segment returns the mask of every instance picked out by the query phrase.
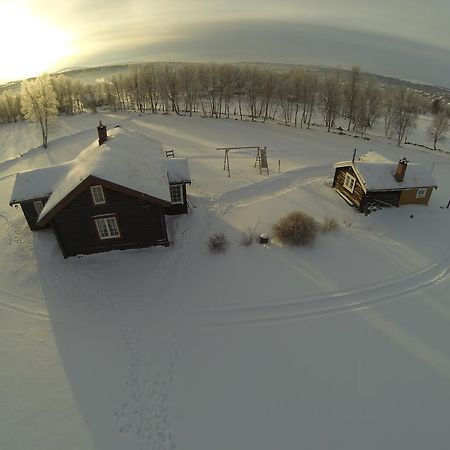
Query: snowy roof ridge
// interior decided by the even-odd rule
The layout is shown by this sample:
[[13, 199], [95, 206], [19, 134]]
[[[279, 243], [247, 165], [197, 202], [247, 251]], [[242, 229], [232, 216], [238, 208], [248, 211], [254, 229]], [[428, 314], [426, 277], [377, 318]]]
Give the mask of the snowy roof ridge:
[[371, 151], [363, 155], [356, 161], [348, 161], [335, 163], [335, 167], [342, 167], [351, 166], [360, 180], [365, 190], [383, 190], [406, 189], [426, 187], [437, 187], [437, 184], [428, 168], [425, 165], [416, 163], [408, 163], [403, 181], [399, 182], [394, 178], [398, 163], [390, 160], [375, 151]]
[[373, 162], [388, 163], [393, 163], [395, 162], [389, 159], [388, 159], [379, 153], [373, 150], [370, 150], [370, 151], [360, 156], [357, 161]]
[[91, 176], [107, 181], [170, 203], [169, 182], [190, 182], [189, 167], [185, 158], [177, 158], [171, 163], [167, 163], [162, 151], [162, 146], [160, 142], [139, 133], [121, 127], [117, 127], [110, 130], [108, 134], [108, 140], [99, 147], [97, 140], [81, 151], [76, 158], [60, 165], [19, 173], [16, 177], [10, 204], [50, 196], [39, 218], [40, 221], [46, 216], [66, 197], [87, 178]]

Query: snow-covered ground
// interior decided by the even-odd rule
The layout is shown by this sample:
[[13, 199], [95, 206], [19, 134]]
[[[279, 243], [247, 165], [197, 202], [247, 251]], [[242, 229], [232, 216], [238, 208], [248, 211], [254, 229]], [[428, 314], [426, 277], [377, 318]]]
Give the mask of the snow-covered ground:
[[[0, 448], [5, 450], [178, 449], [182, 450], [365, 449], [441, 449], [448, 448], [450, 407], [450, 209], [445, 208], [450, 197], [450, 155], [430, 152], [407, 145], [401, 148], [378, 134], [367, 140], [327, 133], [322, 128], [303, 130], [273, 124], [170, 116], [127, 114], [87, 114], [58, 120], [48, 150], [39, 147], [39, 133], [30, 123], [0, 127], [0, 359]], [[20, 209], [8, 207], [15, 172], [69, 161], [97, 137], [95, 127], [100, 118], [110, 128], [118, 124], [154, 137], [180, 157], [188, 157], [193, 181], [190, 190], [191, 215], [169, 219], [172, 246], [101, 254], [63, 260], [51, 230], [30, 233]], [[393, 160], [406, 156], [410, 161], [426, 163], [439, 184], [428, 206], [407, 206], [380, 211], [367, 216], [356, 213], [330, 188], [333, 162], [351, 159], [355, 147], [360, 155], [372, 149]], [[249, 226], [270, 234], [272, 225], [285, 214], [299, 208], [320, 220], [334, 216], [341, 226], [338, 232], [319, 236], [312, 248], [290, 249], [278, 245], [239, 247], [240, 233]], [[267, 145], [271, 174], [262, 176], [254, 167], [255, 153], [251, 150], [230, 152], [231, 178], [223, 171], [223, 154], [216, 147]], [[224, 255], [209, 254], [206, 244], [209, 235], [224, 231], [233, 243]]]

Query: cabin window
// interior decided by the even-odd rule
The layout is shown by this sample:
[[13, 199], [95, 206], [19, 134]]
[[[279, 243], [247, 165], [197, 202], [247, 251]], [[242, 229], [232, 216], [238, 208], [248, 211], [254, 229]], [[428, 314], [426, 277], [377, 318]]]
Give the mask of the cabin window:
[[427, 188], [418, 188], [416, 192], [416, 198], [423, 198], [425, 197], [427, 192]]
[[117, 221], [116, 217], [112, 216], [113, 217], [108, 217], [95, 219], [95, 222], [99, 237], [101, 240], [117, 238], [120, 238], [120, 232]]
[[351, 175], [348, 173], [346, 173], [344, 183], [344, 187], [349, 191], [353, 193], [354, 191], [355, 186], [356, 182], [356, 178]]
[[102, 186], [100, 185], [96, 185], [98, 186], [91, 186], [91, 192], [92, 198], [94, 205], [96, 205], [105, 204], [106, 202]]
[[43, 202], [39, 200], [40, 201], [34, 201], [34, 207], [38, 217], [39, 217], [44, 207]]
[[183, 194], [182, 185], [180, 184], [178, 185], [170, 185], [170, 189], [171, 203], [174, 204], [182, 204], [183, 202]]

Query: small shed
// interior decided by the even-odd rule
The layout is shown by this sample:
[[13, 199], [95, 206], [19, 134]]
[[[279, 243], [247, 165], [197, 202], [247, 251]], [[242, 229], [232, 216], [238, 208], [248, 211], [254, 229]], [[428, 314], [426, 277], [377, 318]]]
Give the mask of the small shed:
[[335, 171], [333, 183], [333, 187], [348, 203], [357, 207], [359, 211], [367, 213], [374, 209], [383, 207], [398, 206], [406, 204], [428, 204], [433, 190], [437, 188], [437, 184], [428, 168], [424, 164], [411, 163], [404, 157], [396, 163], [387, 159], [375, 151], [371, 151], [355, 161], [337, 162], [334, 167]]
[[64, 257], [100, 252], [115, 249], [139, 248], [155, 245], [169, 245], [165, 215], [188, 214], [186, 185], [191, 183], [187, 159], [183, 158], [168, 159], [164, 157], [160, 143], [141, 134], [119, 127], [112, 129], [107, 136], [105, 128], [102, 124], [99, 128], [99, 139], [81, 152], [75, 159], [60, 165], [33, 170], [17, 174], [9, 205], [20, 204], [31, 231], [52, 227]]

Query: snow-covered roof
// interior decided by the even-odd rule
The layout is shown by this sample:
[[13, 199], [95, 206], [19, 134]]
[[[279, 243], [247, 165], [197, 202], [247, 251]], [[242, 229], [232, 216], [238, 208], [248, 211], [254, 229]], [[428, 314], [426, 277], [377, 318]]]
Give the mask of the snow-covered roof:
[[375, 151], [372, 150], [367, 153], [360, 156], [357, 161], [372, 162], [387, 163], [391, 163], [394, 162], [390, 160], [385, 157], [379, 153]]
[[167, 175], [170, 183], [191, 183], [189, 168], [187, 158], [166, 158]]
[[372, 151], [364, 155], [354, 162], [350, 161], [336, 163], [334, 167], [344, 167], [351, 166], [357, 175], [366, 191], [405, 189], [423, 187], [436, 187], [437, 185], [428, 168], [422, 164], [408, 163], [403, 181], [399, 182], [394, 178], [398, 163], [387, 159], [376, 152]]
[[17, 175], [11, 199], [11, 203], [47, 196], [51, 194], [39, 218], [40, 220], [48, 214], [62, 200], [90, 175], [170, 203], [169, 180], [175, 182], [190, 182], [189, 170], [186, 158], [175, 159], [170, 161], [163, 156], [161, 142], [140, 134], [120, 127], [116, 127], [108, 132], [108, 140], [100, 146], [96, 141], [80, 152], [76, 158], [61, 165], [21, 173]]
[[48, 197], [51, 195], [55, 185], [68, 171], [70, 166], [66, 163], [66, 164], [36, 169], [23, 172], [17, 174], [11, 196], [10, 204], [14, 204], [29, 200]]

